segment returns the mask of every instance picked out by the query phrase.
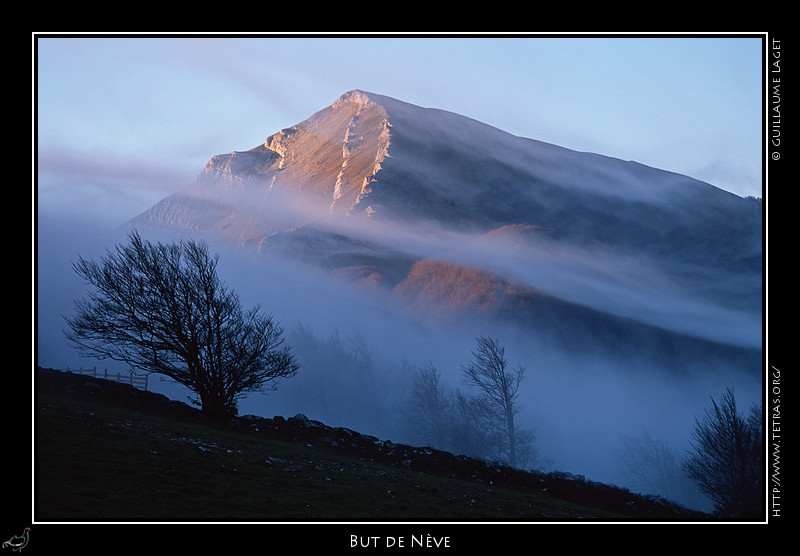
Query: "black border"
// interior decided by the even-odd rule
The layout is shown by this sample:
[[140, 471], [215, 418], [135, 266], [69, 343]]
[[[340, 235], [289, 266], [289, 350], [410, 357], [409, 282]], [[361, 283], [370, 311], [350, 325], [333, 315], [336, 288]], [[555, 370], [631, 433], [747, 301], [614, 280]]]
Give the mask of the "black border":
[[[780, 515], [775, 515], [771, 488], [767, 488], [767, 513], [763, 524], [693, 523], [654, 524], [650, 523], [580, 524], [580, 531], [569, 530], [573, 523], [478, 524], [474, 523], [386, 523], [364, 524], [339, 523], [279, 524], [94, 524], [33, 523], [33, 490], [34, 448], [19, 438], [33, 439], [33, 407], [22, 417], [6, 395], [4, 430], [5, 485], [2, 499], [4, 519], [0, 526], [0, 543], [30, 527], [30, 543], [19, 553], [2, 548], [10, 554], [56, 554], [73, 549], [85, 555], [124, 551], [161, 554], [168, 552], [286, 554], [309, 551], [324, 554], [394, 552], [413, 550], [408, 539], [404, 549], [385, 547], [387, 537], [434, 536], [440, 541], [447, 536], [448, 548], [430, 549], [426, 552], [487, 553], [503, 550], [529, 551], [583, 547], [684, 549], [707, 537], [715, 543], [759, 542], [760, 535], [772, 535], [777, 529], [763, 527], [783, 524], [790, 499], [780, 498]], [[513, 33], [428, 33], [424, 32], [344, 33], [322, 31], [306, 33], [220, 33], [226, 37], [399, 37], [403, 38], [450, 37], [454, 38], [531, 37], [684, 37], [725, 37], [762, 36], [764, 55], [764, 153], [763, 182], [765, 282], [764, 287], [764, 321], [765, 439], [771, 439], [774, 413], [770, 389], [774, 368], [785, 371], [791, 363], [783, 345], [768, 342], [769, 323], [780, 334], [787, 326], [788, 292], [777, 281], [768, 282], [768, 231], [781, 237], [782, 211], [791, 207], [786, 201], [778, 208], [769, 205], [768, 182], [790, 187], [783, 179], [788, 163], [788, 142], [771, 148], [767, 137], [775, 122], [769, 116], [774, 107], [767, 88], [771, 77], [769, 62], [776, 39], [783, 46], [784, 34], [768, 32], [740, 33]], [[130, 37], [189, 38], [217, 36], [217, 33], [64, 33], [32, 33], [33, 140], [35, 147], [36, 39], [55, 37]], [[8, 370], [8, 379], [19, 383], [5, 391], [27, 395], [33, 379], [13, 368]], [[351, 547], [351, 534], [363, 538], [378, 537], [373, 548]], [[773, 251], [773, 276], [784, 277], [781, 252]], [[770, 464], [767, 448], [767, 487], [774, 472], [784, 471]], [[770, 313], [767, 303], [770, 292], [782, 311]], [[33, 293], [35, 301], [35, 221], [33, 229]], [[783, 140], [791, 138], [791, 130], [779, 125]], [[650, 540], [644, 547], [638, 542], [643, 536]], [[33, 355], [35, 369], [35, 321]], [[779, 152], [780, 159], [771, 158], [774, 152]]]

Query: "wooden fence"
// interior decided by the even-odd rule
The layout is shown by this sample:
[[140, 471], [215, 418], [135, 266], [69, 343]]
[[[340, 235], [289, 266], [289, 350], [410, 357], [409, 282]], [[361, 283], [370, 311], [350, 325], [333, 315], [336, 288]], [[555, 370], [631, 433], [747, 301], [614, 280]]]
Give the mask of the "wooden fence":
[[129, 384], [139, 389], [147, 391], [148, 387], [148, 376], [139, 376], [132, 373], [126, 374], [119, 372], [110, 372], [106, 369], [102, 371], [98, 371], [96, 367], [92, 369], [72, 369], [68, 368], [63, 370], [78, 374], [89, 375], [98, 378]]

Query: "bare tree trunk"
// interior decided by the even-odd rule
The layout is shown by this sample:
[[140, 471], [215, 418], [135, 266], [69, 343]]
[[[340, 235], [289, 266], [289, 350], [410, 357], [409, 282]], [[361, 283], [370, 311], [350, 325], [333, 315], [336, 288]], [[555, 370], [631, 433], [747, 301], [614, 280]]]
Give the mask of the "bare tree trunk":
[[509, 447], [510, 466], [517, 467], [516, 438], [513, 410], [513, 405], [510, 399], [506, 409], [506, 418]]
[[491, 428], [502, 433], [507, 439], [507, 453], [511, 466], [516, 467], [518, 462], [517, 441], [514, 418], [517, 408], [515, 404], [521, 382], [524, 376], [524, 367], [521, 366], [510, 372], [503, 348], [495, 339], [481, 337], [477, 339], [478, 346], [473, 352], [473, 362], [462, 370], [468, 383], [478, 388], [482, 393], [483, 400], [481, 404], [486, 414], [485, 418], [491, 421]]

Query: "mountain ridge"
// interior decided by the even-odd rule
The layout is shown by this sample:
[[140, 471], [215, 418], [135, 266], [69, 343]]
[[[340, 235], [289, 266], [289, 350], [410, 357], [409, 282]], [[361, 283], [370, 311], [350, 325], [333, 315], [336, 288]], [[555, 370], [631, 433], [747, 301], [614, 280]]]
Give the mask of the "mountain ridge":
[[[488, 231], [495, 227], [517, 224], [535, 225], [561, 230], [583, 240], [590, 234], [579, 225], [583, 219], [594, 225], [591, 233], [606, 241], [615, 231], [604, 234], [599, 222], [611, 228], [622, 223], [651, 242], [664, 241], [652, 227], [625, 219], [615, 205], [630, 204], [634, 210], [647, 212], [653, 222], [704, 211], [718, 220], [745, 213], [751, 225], [760, 210], [744, 211], [741, 198], [693, 178], [602, 155], [578, 152], [532, 139], [517, 137], [478, 121], [443, 110], [419, 107], [380, 95], [354, 90], [344, 94], [331, 105], [296, 125], [268, 136], [264, 143], [249, 150], [214, 156], [185, 193], [212, 203], [221, 211], [212, 222], [203, 221], [192, 211], [166, 221], [182, 226], [231, 228], [231, 193], [288, 191], [304, 193], [303, 210], [311, 204], [320, 215], [327, 213], [374, 215], [378, 212], [413, 220], [430, 220]], [[165, 219], [158, 204], [133, 220], [138, 223]], [[696, 213], [691, 215], [695, 236], [708, 235]], [[661, 252], [669, 254], [680, 241], [672, 241]], [[267, 226], [260, 231], [263, 238], [275, 232]], [[176, 199], [173, 195], [160, 203], [161, 207]]]
[[[395, 298], [402, 288], [411, 304], [425, 298], [428, 286], [408, 274], [421, 260], [430, 259], [497, 275], [508, 292], [520, 278], [542, 281], [544, 270], [558, 269], [590, 281], [600, 295], [592, 298], [584, 292], [565, 292], [557, 277], [545, 289], [525, 283], [545, 295], [577, 295], [580, 303], [596, 304], [604, 295], [596, 285], [609, 283], [621, 293], [633, 290], [642, 298], [656, 294], [664, 281], [670, 294], [694, 298], [761, 320], [762, 205], [690, 177], [594, 153], [584, 153], [511, 134], [454, 112], [422, 107], [356, 88], [298, 124], [269, 135], [260, 146], [212, 157], [194, 183], [161, 201], [128, 224], [215, 234], [267, 256], [281, 255], [317, 266], [337, 276], [350, 276], [363, 285], [382, 285]], [[657, 325], [659, 308], [634, 306], [623, 315]], [[459, 303], [471, 300], [479, 314], [485, 307], [485, 292], [464, 292]], [[633, 276], [654, 281], [640, 292]]]

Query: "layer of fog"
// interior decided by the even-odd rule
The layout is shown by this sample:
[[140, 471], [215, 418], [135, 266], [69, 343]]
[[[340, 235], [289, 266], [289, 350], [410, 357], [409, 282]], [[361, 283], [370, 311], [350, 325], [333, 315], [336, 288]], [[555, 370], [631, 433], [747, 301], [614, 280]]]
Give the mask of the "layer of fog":
[[601, 245], [591, 247], [549, 239], [546, 232], [518, 235], [512, 230], [505, 234], [473, 233], [446, 227], [434, 222], [417, 220], [411, 224], [382, 216], [372, 218], [359, 215], [344, 217], [330, 214], [327, 202], [293, 192], [271, 190], [266, 196], [264, 190], [243, 184], [234, 197], [213, 187], [187, 190], [187, 194], [213, 201], [236, 202], [237, 222], [265, 222], [263, 235], [307, 225], [324, 234], [333, 234], [353, 241], [352, 251], [371, 249], [371, 254], [391, 252], [407, 255], [415, 259], [428, 258], [487, 271], [514, 284], [527, 287], [562, 300], [673, 332], [752, 349], [760, 349], [762, 343], [761, 276], [737, 274], [696, 265], [681, 268], [638, 253], [627, 253]]
[[731, 298], [732, 307], [703, 298], [703, 289], [713, 287], [720, 291], [733, 286], [725, 283], [732, 278], [745, 281], [745, 287], [751, 287], [750, 295], [760, 295], [760, 285], [741, 277], [721, 273], [704, 276], [701, 283], [688, 285], [679, 278], [679, 269], [665, 267], [654, 260], [615, 253], [601, 248], [593, 249], [551, 241], [545, 238], [520, 240], [513, 238], [476, 236], [418, 224], [411, 228], [395, 225], [383, 227], [379, 224], [371, 227], [364, 237], [393, 249], [420, 257], [432, 257], [445, 262], [488, 271], [515, 284], [528, 287], [566, 301], [668, 330], [714, 341], [760, 349], [762, 340], [761, 315], [736, 308], [737, 299]]
[[[519, 425], [535, 432], [535, 447], [549, 469], [585, 475], [589, 479], [634, 487], [622, 473], [619, 452], [624, 438], [647, 434], [667, 443], [679, 458], [684, 456], [696, 418], [730, 386], [744, 409], [761, 399], [761, 390], [758, 370], [708, 367], [700, 360], [692, 371], [676, 376], [656, 360], [649, 366], [582, 351], [578, 345], [566, 353], [543, 342], [529, 332], [478, 320], [448, 325], [413, 320], [395, 307], [381, 303], [316, 269], [288, 260], [235, 249], [213, 241], [212, 250], [220, 254], [220, 275], [240, 296], [245, 307], [258, 304], [283, 325], [287, 342], [292, 346], [302, 368], [297, 376], [279, 383], [276, 392], [252, 395], [240, 402], [240, 414], [295, 416], [298, 412], [333, 426], [342, 426], [396, 442], [414, 441], [404, 413], [413, 371], [428, 364], [436, 366], [449, 388], [467, 390], [461, 378], [461, 367], [469, 362], [475, 336], [494, 336], [506, 346], [510, 362], [527, 366], [527, 377], [523, 384]], [[57, 368], [99, 367], [127, 371], [125, 367], [109, 361], [83, 360], [64, 342], [62, 315], [71, 314], [73, 301], [87, 292], [69, 267], [78, 257], [95, 258], [125, 239], [126, 229], [98, 229], [89, 223], [62, 222], [46, 219], [38, 221], [35, 362], [41, 366]], [[440, 247], [450, 249], [453, 239], [465, 239], [422, 228], [390, 229], [379, 239], [379, 228], [371, 227], [372, 238], [408, 251], [422, 250], [431, 256]], [[152, 376], [149, 389], [186, 402], [187, 390]], [[697, 505], [697, 498], [689, 497], [679, 502]], [[549, 264], [568, 259], [562, 253]], [[731, 329], [742, 325], [731, 321]], [[676, 299], [659, 298], [674, 304]]]

